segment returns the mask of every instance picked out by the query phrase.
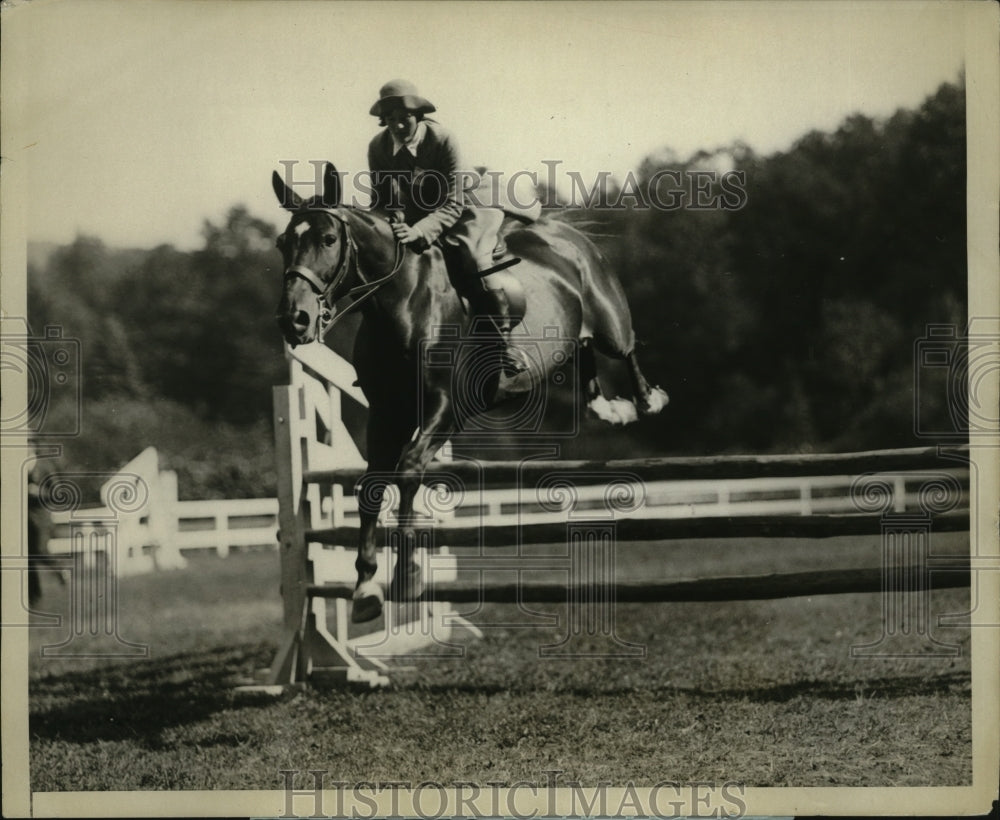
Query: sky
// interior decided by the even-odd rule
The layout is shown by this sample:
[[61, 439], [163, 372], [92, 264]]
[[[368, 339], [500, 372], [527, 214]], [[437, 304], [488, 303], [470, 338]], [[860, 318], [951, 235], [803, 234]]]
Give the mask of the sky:
[[111, 246], [142, 247], [168, 242], [184, 249], [199, 247], [204, 219], [220, 223], [231, 205], [245, 203], [255, 215], [280, 223], [283, 219], [270, 187], [270, 174], [282, 160], [299, 162], [306, 178], [309, 160], [330, 160], [347, 173], [364, 169], [367, 144], [379, 127], [368, 111], [386, 80], [407, 77], [438, 107], [435, 117], [457, 135], [467, 165], [482, 164], [501, 171], [543, 170], [542, 160], [559, 160], [559, 172], [578, 171], [585, 181], [606, 170], [620, 179], [650, 154], [668, 149], [683, 157], [741, 139], [762, 154], [786, 149], [809, 129], [831, 130], [853, 111], [884, 118], [900, 107], [915, 107], [942, 83], [959, 78], [967, 35], [961, 4], [934, 2], [698, 2], [400, 3], [138, 0], [39, 0], [4, 11], [5, 161], [23, 162], [29, 193], [23, 204], [28, 239], [67, 242], [79, 234], [98, 236]]

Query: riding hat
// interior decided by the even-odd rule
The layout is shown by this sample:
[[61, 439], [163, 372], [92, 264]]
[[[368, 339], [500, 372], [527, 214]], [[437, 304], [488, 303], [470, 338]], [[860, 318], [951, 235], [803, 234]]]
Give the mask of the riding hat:
[[397, 100], [401, 101], [403, 106], [408, 110], [426, 113], [430, 113], [436, 110], [434, 105], [419, 95], [415, 85], [405, 80], [397, 79], [389, 82], [382, 86], [379, 93], [379, 100], [374, 103], [370, 110], [372, 116], [382, 116], [384, 112], [383, 106]]

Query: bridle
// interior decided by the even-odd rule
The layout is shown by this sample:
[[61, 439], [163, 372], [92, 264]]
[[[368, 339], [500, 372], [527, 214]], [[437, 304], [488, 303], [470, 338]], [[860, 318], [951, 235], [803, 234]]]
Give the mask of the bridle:
[[[317, 300], [318, 316], [317, 341], [322, 342], [327, 332], [343, 317], [374, 296], [376, 292], [399, 272], [405, 257], [405, 250], [401, 242], [395, 242], [395, 258], [393, 268], [385, 275], [370, 281], [365, 275], [361, 266], [359, 253], [346, 215], [336, 208], [310, 208], [299, 209], [295, 214], [314, 213], [325, 213], [335, 218], [340, 226], [340, 240], [344, 249], [337, 266], [329, 280], [325, 282], [317, 273], [307, 266], [298, 264], [289, 266], [284, 273], [284, 280], [302, 278], [310, 285]], [[335, 315], [330, 299], [350, 272], [352, 267], [362, 283], [347, 291], [344, 296], [354, 299], [349, 305]]]

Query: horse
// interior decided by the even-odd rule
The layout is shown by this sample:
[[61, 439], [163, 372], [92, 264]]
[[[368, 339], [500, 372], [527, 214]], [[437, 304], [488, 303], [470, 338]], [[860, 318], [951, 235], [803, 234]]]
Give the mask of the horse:
[[[638, 366], [630, 311], [620, 282], [590, 239], [565, 221], [547, 216], [531, 223], [509, 219], [501, 231], [510, 252], [521, 260], [513, 270], [525, 300], [519, 335], [511, 336], [510, 345], [520, 347], [528, 369], [509, 377], [500, 366], [495, 335], [485, 334], [450, 280], [443, 253], [437, 245], [418, 253], [395, 241], [389, 213], [342, 205], [340, 179], [334, 166], [326, 164], [321, 194], [303, 200], [275, 171], [272, 176], [273, 192], [292, 218], [276, 243], [283, 257], [283, 286], [276, 318], [285, 341], [292, 347], [319, 341], [337, 318], [336, 303], [348, 295], [362, 314], [353, 354], [359, 385], [369, 403], [366, 470], [358, 485], [360, 527], [351, 620], [362, 623], [380, 616], [386, 595], [374, 578], [377, 568], [376, 526], [386, 484], [395, 483], [399, 489], [399, 551], [388, 595], [394, 602], [419, 599], [424, 583], [414, 553], [413, 505], [423, 473], [441, 446], [475, 417], [543, 385], [556, 367], [576, 353], [584, 401], [595, 414], [609, 422], [628, 422], [637, 416], [633, 402], [605, 400], [598, 379], [594, 349], [626, 363], [638, 414], [657, 414], [669, 400], [662, 388], [651, 387]], [[427, 366], [436, 352], [450, 355], [458, 338], [466, 355], [446, 366]]]

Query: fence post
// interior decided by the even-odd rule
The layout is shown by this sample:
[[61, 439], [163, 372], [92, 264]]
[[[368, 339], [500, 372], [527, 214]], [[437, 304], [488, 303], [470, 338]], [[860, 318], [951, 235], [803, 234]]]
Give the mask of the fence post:
[[178, 546], [178, 483], [176, 471], [167, 470], [158, 472], [158, 503], [149, 505], [150, 527], [154, 533], [154, 562], [157, 568], [163, 570], [182, 569], [188, 565]]
[[228, 514], [217, 512], [214, 518], [214, 529], [218, 540], [216, 550], [218, 557], [223, 558], [228, 556], [230, 551], [229, 535], [228, 530]]
[[[117, 521], [115, 555], [108, 555], [113, 572], [120, 576], [143, 573], [151, 570], [155, 565], [153, 556], [143, 554], [144, 546], [155, 550], [154, 511], [159, 504], [160, 488], [158, 454], [154, 447], [147, 447], [104, 483], [100, 489], [101, 502], [110, 509], [113, 497], [129, 491], [123, 488], [132, 487], [132, 494], [141, 493], [142, 503], [111, 512]], [[142, 523], [142, 517], [146, 517], [146, 524]]]
[[812, 489], [808, 479], [800, 479], [799, 487], [800, 489], [800, 514], [804, 516], [808, 516], [812, 514]]
[[302, 496], [302, 454], [296, 438], [299, 404], [299, 394], [294, 386], [275, 386], [273, 391], [275, 446], [279, 508], [279, 524], [280, 592], [283, 603], [283, 630], [279, 648], [268, 673], [268, 683], [275, 684], [291, 682], [297, 679], [302, 635], [301, 631], [307, 603], [306, 588], [307, 559], [303, 515], [301, 508]]
[[894, 498], [893, 511], [896, 513], [906, 513], [906, 485], [905, 476], [898, 474], [893, 478], [893, 500]]

